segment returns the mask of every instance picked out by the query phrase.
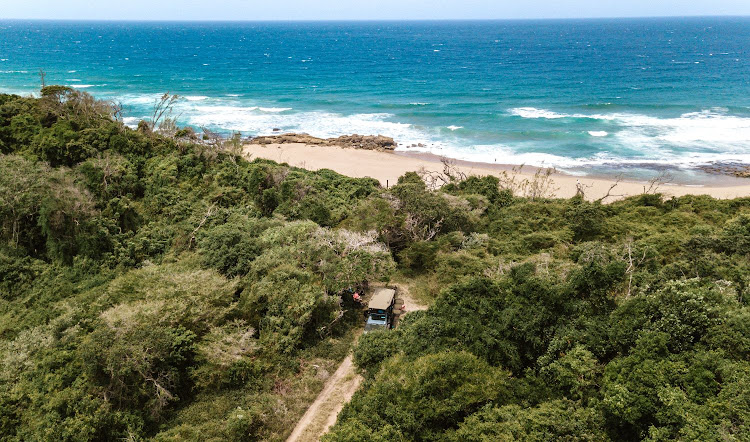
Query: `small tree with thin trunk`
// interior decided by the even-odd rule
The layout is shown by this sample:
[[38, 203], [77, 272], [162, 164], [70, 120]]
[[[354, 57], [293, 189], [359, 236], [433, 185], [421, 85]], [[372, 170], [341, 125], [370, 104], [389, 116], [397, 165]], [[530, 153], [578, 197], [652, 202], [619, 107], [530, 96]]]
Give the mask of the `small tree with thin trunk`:
[[173, 95], [168, 92], [164, 94], [155, 102], [151, 119], [149, 123], [149, 127], [152, 131], [158, 129], [164, 129], [168, 131], [176, 127], [176, 117], [172, 117], [175, 105], [178, 101], [180, 97], [177, 95]]

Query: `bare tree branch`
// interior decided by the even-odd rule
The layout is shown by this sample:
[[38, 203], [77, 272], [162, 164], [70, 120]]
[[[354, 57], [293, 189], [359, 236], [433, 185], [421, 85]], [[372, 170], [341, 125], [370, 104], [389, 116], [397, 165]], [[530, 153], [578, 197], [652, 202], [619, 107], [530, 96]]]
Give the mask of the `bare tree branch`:
[[199, 223], [197, 227], [192, 231], [189, 242], [188, 249], [192, 249], [195, 243], [196, 239], [196, 235], [199, 230], [208, 220], [214, 213], [215, 206], [213, 203], [208, 209], [203, 218]]
[[662, 185], [670, 183], [674, 180], [674, 176], [670, 173], [665, 170], [663, 170], [656, 176], [650, 180], [648, 187], [644, 186], [643, 194], [658, 194], [659, 189]]
[[467, 179], [467, 174], [460, 169], [456, 164], [456, 160], [445, 157], [441, 157], [441, 163], [443, 166], [443, 171], [430, 171], [423, 168], [416, 172], [429, 188], [433, 189], [437, 189], [447, 184], [463, 181]]
[[618, 174], [620, 175], [617, 175], [616, 180], [610, 187], [607, 191], [605, 195], [595, 201], [599, 203], [600, 203], [607, 199], [608, 198], [612, 197], [617, 198], [625, 196], [622, 194], [613, 194], [611, 193], [619, 184], [622, 180], [622, 174]]

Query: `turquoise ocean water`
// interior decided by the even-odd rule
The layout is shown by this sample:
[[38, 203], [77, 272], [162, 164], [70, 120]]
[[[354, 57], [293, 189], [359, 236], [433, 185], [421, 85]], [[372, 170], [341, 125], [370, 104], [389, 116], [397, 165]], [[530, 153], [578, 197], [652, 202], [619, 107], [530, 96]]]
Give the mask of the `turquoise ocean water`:
[[326, 137], [352, 133], [392, 135], [401, 145], [399, 150], [422, 151], [472, 161], [553, 166], [576, 173], [625, 171], [630, 175], [647, 174], [660, 167], [672, 167], [685, 181], [696, 175], [694, 167], [716, 161], [750, 162], [750, 18], [689, 18], [677, 19], [445, 22], [212, 23], [42, 22], [0, 21], [0, 91], [27, 94], [39, 90], [39, 68], [47, 72], [47, 82], [69, 85], [101, 97], [117, 99], [125, 106], [126, 123], [133, 124], [148, 114], [156, 97], [167, 91], [183, 96], [178, 106], [180, 123], [222, 131], [239, 131], [246, 136], [272, 133], [274, 128]]

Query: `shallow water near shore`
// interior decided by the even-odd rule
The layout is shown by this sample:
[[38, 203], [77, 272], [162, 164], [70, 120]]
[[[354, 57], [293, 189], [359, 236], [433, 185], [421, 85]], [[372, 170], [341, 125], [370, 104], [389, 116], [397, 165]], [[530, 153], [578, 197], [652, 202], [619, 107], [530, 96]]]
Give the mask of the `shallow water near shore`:
[[248, 136], [270, 134], [276, 129], [327, 137], [354, 133], [391, 135], [401, 144], [398, 150], [430, 153], [469, 161], [555, 167], [574, 174], [617, 175], [646, 178], [667, 167], [678, 181], [699, 183], [707, 177], [695, 167], [713, 162], [750, 163], [750, 18], [694, 18], [684, 19], [563, 20], [551, 21], [304, 23], [182, 23], [0, 22], [0, 91], [29, 94], [39, 89], [38, 69], [45, 69], [48, 83], [66, 84], [123, 103], [128, 124], [148, 116], [155, 99], [166, 90], [184, 97], [175, 109], [181, 123], [226, 132], [239, 131]]

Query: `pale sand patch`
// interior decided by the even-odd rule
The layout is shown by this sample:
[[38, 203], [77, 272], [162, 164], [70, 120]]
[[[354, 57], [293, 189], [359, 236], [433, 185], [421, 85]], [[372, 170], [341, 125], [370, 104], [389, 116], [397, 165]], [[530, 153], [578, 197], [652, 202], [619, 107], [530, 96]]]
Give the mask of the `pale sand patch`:
[[[252, 158], [263, 158], [310, 170], [329, 169], [350, 177], [369, 177], [377, 179], [383, 186], [396, 184], [398, 178], [408, 172], [423, 169], [434, 171], [443, 170], [438, 158], [427, 155], [415, 156], [398, 153], [363, 150], [330, 146], [295, 144], [281, 144], [257, 145], [247, 144], [244, 150], [245, 154]], [[750, 179], [736, 179], [726, 178], [726, 185], [708, 185], [704, 186], [682, 185], [662, 185], [658, 190], [667, 196], [700, 195], [705, 194], [718, 198], [732, 198], [750, 196]], [[556, 172], [552, 177], [556, 189], [555, 196], [563, 198], [575, 196], [577, 181], [586, 186], [586, 198], [594, 200], [605, 195], [615, 180], [610, 178], [597, 178], [577, 177]], [[458, 162], [457, 167], [468, 175], [498, 175], [512, 167], [480, 163]], [[624, 196], [631, 196], [643, 193], [644, 186], [648, 187], [650, 183], [634, 181], [621, 181], [612, 193]], [[525, 168], [518, 176], [532, 179], [536, 169]]]

